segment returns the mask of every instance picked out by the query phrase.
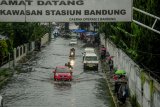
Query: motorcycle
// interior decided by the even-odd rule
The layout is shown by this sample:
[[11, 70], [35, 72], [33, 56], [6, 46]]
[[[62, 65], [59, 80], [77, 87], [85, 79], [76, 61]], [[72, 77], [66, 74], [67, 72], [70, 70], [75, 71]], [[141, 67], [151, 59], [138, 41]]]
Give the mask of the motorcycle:
[[70, 60], [70, 65], [73, 66], [74, 66], [75, 62], [75, 60], [73, 59]]
[[70, 55], [70, 57], [75, 57], [75, 53], [73, 52], [71, 52]]
[[69, 69], [70, 70], [72, 71], [73, 67], [72, 63], [70, 62], [66, 63], [65, 62], [65, 67], [66, 65]]
[[74, 58], [75, 56], [75, 50], [71, 49], [70, 52], [69, 58], [70, 56], [70, 58]]
[[128, 97], [129, 97], [128, 94], [128, 87], [126, 82], [125, 81], [121, 82], [123, 81], [120, 82], [116, 81], [115, 84], [115, 92], [117, 95], [118, 101], [122, 103], [123, 104], [125, 104], [127, 96]]

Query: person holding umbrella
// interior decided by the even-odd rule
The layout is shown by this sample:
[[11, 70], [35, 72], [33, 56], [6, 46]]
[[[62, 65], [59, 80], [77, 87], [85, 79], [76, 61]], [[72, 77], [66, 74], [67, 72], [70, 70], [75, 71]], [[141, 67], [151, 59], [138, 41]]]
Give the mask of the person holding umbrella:
[[125, 75], [126, 74], [125, 70], [116, 70], [115, 74], [120, 75]]
[[124, 70], [119, 69], [117, 70], [116, 70], [114, 75], [115, 83], [115, 92], [117, 95], [118, 100], [124, 104], [126, 100], [126, 99], [129, 95], [128, 92], [129, 94], [128, 90], [129, 91], [127, 83], [125, 73], [126, 75], [126, 71]]

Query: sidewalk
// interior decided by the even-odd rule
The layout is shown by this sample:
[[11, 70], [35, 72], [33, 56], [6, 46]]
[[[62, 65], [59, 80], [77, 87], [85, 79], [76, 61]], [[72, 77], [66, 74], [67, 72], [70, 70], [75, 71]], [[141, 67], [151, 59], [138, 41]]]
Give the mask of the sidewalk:
[[129, 98], [126, 99], [126, 103], [125, 104], [121, 104], [118, 100], [115, 93], [114, 92], [114, 86], [115, 82], [110, 74], [109, 68], [108, 64], [101, 63], [103, 64], [101, 64], [102, 66], [103, 71], [106, 75], [106, 79], [108, 87], [110, 91], [110, 93], [112, 97], [113, 101], [115, 105], [115, 107], [132, 107], [131, 102], [130, 104]]

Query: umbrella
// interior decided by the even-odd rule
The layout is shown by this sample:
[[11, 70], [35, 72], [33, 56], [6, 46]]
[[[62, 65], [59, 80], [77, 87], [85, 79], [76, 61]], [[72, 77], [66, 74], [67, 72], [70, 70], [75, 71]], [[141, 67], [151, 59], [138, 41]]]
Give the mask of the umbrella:
[[76, 29], [72, 31], [76, 33], [81, 33], [86, 32], [86, 30], [80, 29]]
[[126, 74], [125, 70], [118, 70], [114, 73], [118, 75], [122, 75]]

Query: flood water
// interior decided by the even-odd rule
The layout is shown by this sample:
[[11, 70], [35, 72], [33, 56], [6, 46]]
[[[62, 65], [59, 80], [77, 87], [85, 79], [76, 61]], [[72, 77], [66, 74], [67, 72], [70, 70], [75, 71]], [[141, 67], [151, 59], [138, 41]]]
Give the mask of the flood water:
[[[107, 85], [100, 67], [98, 72], [93, 70], [89, 71], [84, 71], [83, 68], [82, 57], [82, 53], [84, 49], [83, 45], [85, 44], [80, 41], [78, 41], [78, 45], [75, 46], [69, 46], [69, 39], [66, 39], [58, 37], [50, 42], [46, 47], [42, 48], [41, 52], [40, 52], [34, 56], [33, 60], [28, 63], [30, 63], [30, 67], [32, 67], [32, 71], [27, 72], [27, 71], [19, 74], [15, 74], [11, 79], [7, 85], [3, 87], [0, 91], [4, 98], [4, 106], [7, 107], [112, 107], [111, 97], [108, 92]], [[69, 61], [69, 50], [73, 47], [76, 49], [76, 56], [74, 60], [73, 73], [73, 81], [69, 82], [58, 82], [53, 80], [52, 72], [55, 68], [55, 67], [59, 65], [63, 65]]]

